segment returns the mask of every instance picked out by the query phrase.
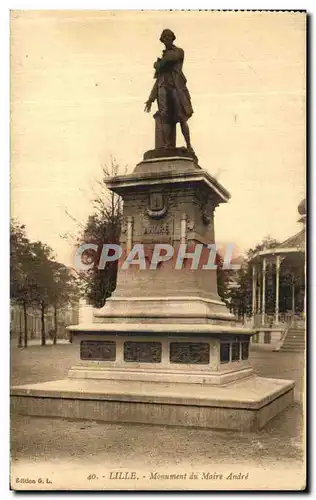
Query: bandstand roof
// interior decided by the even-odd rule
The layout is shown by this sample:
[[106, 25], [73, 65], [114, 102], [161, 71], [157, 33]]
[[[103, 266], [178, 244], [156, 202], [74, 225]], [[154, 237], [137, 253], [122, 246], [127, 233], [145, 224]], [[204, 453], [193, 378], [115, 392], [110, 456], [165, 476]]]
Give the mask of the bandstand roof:
[[305, 253], [306, 239], [306, 229], [305, 225], [306, 217], [306, 198], [298, 205], [298, 212], [301, 216], [298, 222], [302, 222], [304, 225], [303, 229], [294, 235], [288, 238], [277, 246], [273, 248], [265, 249], [254, 254], [250, 260], [250, 262], [254, 261], [267, 256], [277, 255], [281, 255], [285, 256], [297, 253]]
[[265, 249], [254, 254], [250, 260], [250, 262], [267, 256], [278, 255], [284, 255], [282, 256], [298, 253], [305, 253], [305, 244], [306, 232], [304, 227], [301, 231], [292, 236], [277, 246], [273, 248]]
[[304, 227], [302, 230], [289, 238], [279, 245], [279, 248], [297, 248], [302, 249], [302, 247], [305, 251], [305, 242], [306, 232]]

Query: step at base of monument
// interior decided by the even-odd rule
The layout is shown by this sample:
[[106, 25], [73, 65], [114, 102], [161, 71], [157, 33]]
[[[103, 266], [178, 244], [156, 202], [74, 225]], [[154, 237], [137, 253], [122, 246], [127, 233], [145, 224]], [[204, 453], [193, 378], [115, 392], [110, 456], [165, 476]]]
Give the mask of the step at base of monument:
[[270, 420], [292, 403], [294, 399], [294, 381], [264, 378], [253, 376], [243, 380], [219, 387], [202, 384], [161, 383], [128, 381], [72, 380], [70, 379], [13, 387], [11, 391], [12, 412], [24, 415], [90, 420], [117, 423], [131, 423], [233, 430], [246, 431], [260, 430]]

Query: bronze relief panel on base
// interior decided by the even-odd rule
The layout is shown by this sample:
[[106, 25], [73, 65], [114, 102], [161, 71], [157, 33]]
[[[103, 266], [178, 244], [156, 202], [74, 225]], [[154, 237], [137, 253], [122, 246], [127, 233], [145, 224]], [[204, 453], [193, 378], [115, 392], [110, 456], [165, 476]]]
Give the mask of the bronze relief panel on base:
[[116, 361], [116, 345], [115, 341], [104, 341], [90, 340], [88, 341], [81, 341], [80, 346], [80, 359], [84, 360], [107, 361]]
[[210, 356], [210, 347], [208, 343], [172, 342], [170, 345], [170, 363], [191, 364], [209, 364]]
[[129, 362], [157, 363], [161, 362], [162, 347], [160, 342], [154, 342], [128, 341], [124, 343], [124, 361]]

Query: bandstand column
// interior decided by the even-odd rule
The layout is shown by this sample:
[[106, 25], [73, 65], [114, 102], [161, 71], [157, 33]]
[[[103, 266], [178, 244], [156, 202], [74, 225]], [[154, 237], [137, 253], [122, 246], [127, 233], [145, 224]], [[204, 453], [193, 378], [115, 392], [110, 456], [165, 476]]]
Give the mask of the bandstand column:
[[280, 257], [278, 254], [276, 257], [276, 294], [275, 313], [275, 323], [278, 324], [279, 322], [279, 290], [280, 270]]
[[258, 281], [257, 279], [258, 285], [258, 292], [257, 309], [257, 313], [260, 314], [261, 310], [261, 283], [260, 278], [261, 280], [260, 269], [260, 264], [259, 264], [257, 269], [257, 273]]
[[305, 259], [304, 262], [304, 320], [306, 320], [306, 292], [307, 288], [306, 283], [306, 255], [304, 254]]
[[255, 322], [256, 304], [256, 265], [254, 264], [252, 268], [252, 315], [253, 323]]
[[[292, 309], [293, 317], [295, 314], [295, 281], [294, 272], [292, 275]], [[293, 319], [294, 321], [294, 316]]]
[[265, 298], [266, 280], [266, 257], [263, 257], [262, 277], [262, 317], [261, 324], [264, 325], [265, 319]]

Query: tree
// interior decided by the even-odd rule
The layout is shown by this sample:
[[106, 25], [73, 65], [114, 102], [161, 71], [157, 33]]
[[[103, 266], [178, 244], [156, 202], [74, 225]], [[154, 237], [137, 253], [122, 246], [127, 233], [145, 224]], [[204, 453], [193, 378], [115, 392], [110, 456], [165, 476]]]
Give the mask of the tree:
[[[27, 329], [28, 325], [27, 318], [27, 309], [32, 303], [36, 295], [36, 286], [33, 281], [32, 276], [33, 259], [32, 250], [32, 245], [26, 235], [26, 231], [25, 226], [20, 224], [16, 220], [12, 219], [10, 226], [10, 295], [12, 300], [21, 307], [23, 311], [24, 321], [24, 346], [27, 347]], [[22, 336], [23, 332], [21, 326], [21, 316], [20, 319], [20, 328], [18, 340], [18, 346], [22, 348]]]
[[217, 266], [217, 285], [218, 293], [221, 298], [227, 306], [229, 306], [230, 298], [229, 286], [230, 284], [231, 278], [233, 275], [233, 271], [229, 269], [224, 269], [224, 260], [221, 254], [218, 251], [216, 254], [215, 262]]
[[230, 289], [228, 293], [230, 308], [231, 310], [237, 317], [242, 319], [251, 312], [251, 278], [250, 267], [246, 261], [241, 266], [241, 268], [237, 272], [235, 278], [235, 286]]
[[[117, 176], [120, 172], [120, 167], [113, 158], [109, 167], [105, 165], [102, 166], [102, 179], [96, 184], [97, 190], [93, 188], [93, 212], [89, 217], [84, 227], [68, 213], [68, 214], [76, 223], [79, 230], [79, 236], [66, 235], [66, 239], [72, 239], [77, 247], [85, 243], [91, 243], [99, 245], [97, 254], [91, 254], [91, 258], [96, 262], [98, 262], [104, 244], [118, 244], [121, 230], [122, 210], [122, 198], [107, 188], [105, 183], [107, 178]], [[97, 264], [92, 270], [77, 273], [80, 279], [82, 292], [87, 299], [89, 303], [95, 307], [102, 307], [106, 299], [111, 296], [116, 287], [116, 281], [118, 266], [118, 261], [107, 262], [104, 269], [98, 269]], [[83, 257], [89, 258], [89, 250], [83, 253]], [[123, 173], [126, 174], [126, 166]]]
[[78, 298], [78, 290], [75, 278], [70, 270], [65, 266], [54, 259], [53, 252], [49, 246], [38, 241], [32, 244], [33, 264], [32, 277], [36, 287], [36, 294], [33, 294], [34, 300], [41, 309], [41, 340], [42, 346], [46, 346], [45, 315], [48, 308], [52, 306], [54, 310], [54, 327], [53, 342], [55, 345], [57, 341], [58, 325], [57, 317], [59, 308], [72, 302]]
[[271, 249], [276, 247], [280, 244], [278, 240], [271, 238], [269, 235], [264, 238], [262, 242], [257, 244], [253, 249], [249, 249], [247, 253], [248, 259], [252, 258], [255, 254], [259, 252], [267, 249]]
[[[24, 226], [18, 224], [16, 220], [11, 220], [10, 229], [10, 297], [18, 304], [22, 306], [24, 294], [22, 290], [23, 289], [22, 268], [22, 261], [21, 256], [24, 252], [27, 242]], [[20, 318], [20, 327], [18, 341], [18, 347], [22, 347], [22, 334], [21, 315]]]
[[52, 301], [52, 291], [54, 287], [54, 276], [51, 264], [53, 257], [53, 251], [49, 246], [38, 241], [31, 244], [32, 264], [32, 269], [31, 278], [34, 289], [32, 297], [34, 302], [41, 310], [41, 342], [42, 346], [46, 346], [45, 318], [45, 314], [48, 307]]
[[58, 326], [58, 310], [63, 307], [77, 300], [79, 296], [79, 290], [76, 277], [73, 274], [69, 268], [55, 261], [51, 260], [49, 264], [52, 272], [53, 280], [53, 285], [49, 295], [50, 295], [50, 302], [54, 310], [54, 320], [53, 343], [57, 344]]
[[[54, 308], [54, 344], [57, 340], [58, 322], [57, 323], [58, 308], [74, 301], [78, 298], [78, 289], [75, 277], [70, 269], [56, 261], [53, 254], [53, 250], [47, 245], [39, 241], [32, 242], [27, 238], [25, 226], [20, 224], [16, 221], [12, 219], [11, 224], [10, 245], [11, 243], [10, 278], [10, 288], [11, 298], [23, 309], [24, 319], [24, 344], [27, 348], [27, 307], [37, 305], [41, 311], [41, 342], [43, 346], [46, 344], [45, 315], [49, 306]], [[22, 347], [22, 328], [20, 328], [19, 341], [18, 345]]]

